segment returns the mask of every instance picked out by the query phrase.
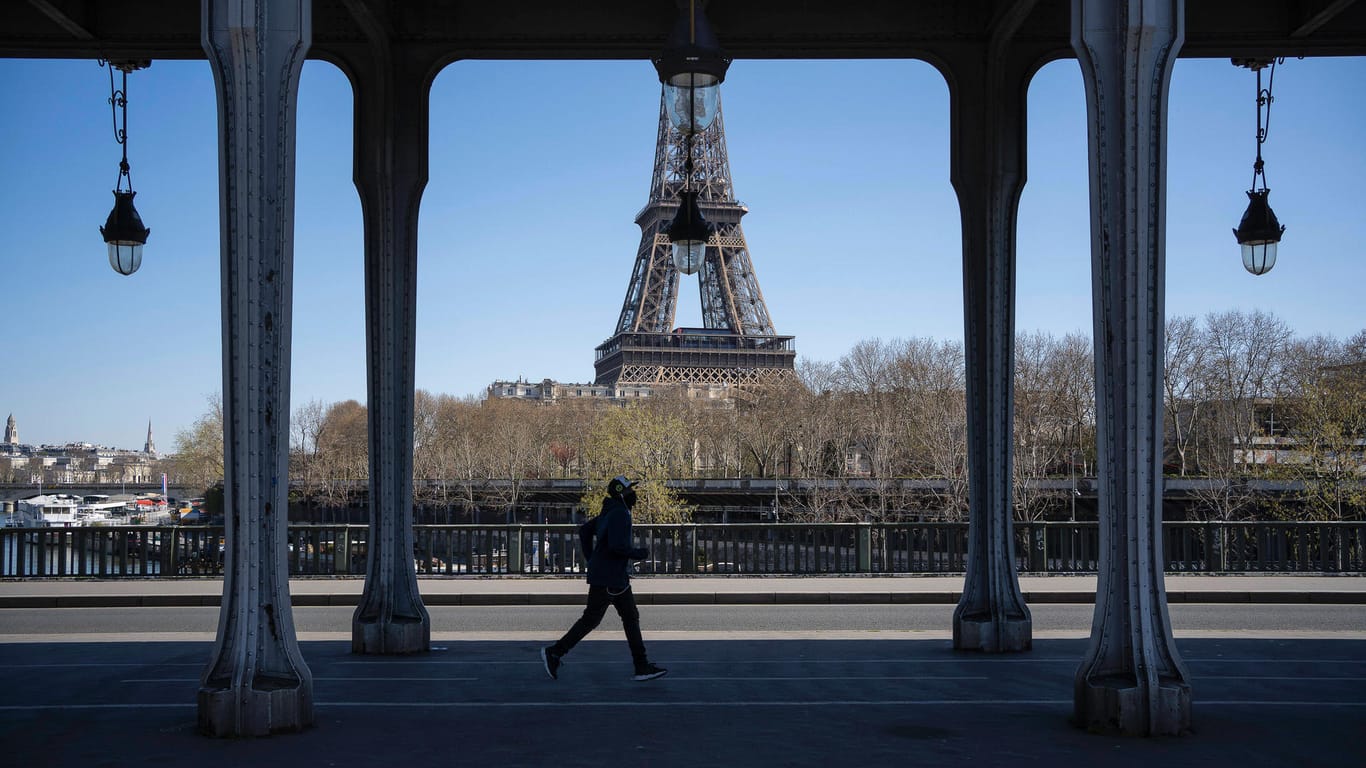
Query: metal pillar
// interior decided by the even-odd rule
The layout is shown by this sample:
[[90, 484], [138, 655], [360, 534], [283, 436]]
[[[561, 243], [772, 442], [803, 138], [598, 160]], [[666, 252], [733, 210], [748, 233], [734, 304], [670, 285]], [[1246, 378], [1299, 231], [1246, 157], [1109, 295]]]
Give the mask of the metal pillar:
[[198, 693], [198, 720], [201, 731], [212, 736], [252, 736], [303, 729], [312, 723], [312, 677], [297, 647], [284, 553], [287, 521], [295, 109], [299, 77], [312, 32], [310, 0], [202, 0], [202, 43], [214, 74], [218, 100], [220, 177], [225, 457], [225, 521], [224, 590], [216, 643]]
[[1090, 730], [1139, 735], [1176, 735], [1189, 728], [1191, 695], [1188, 675], [1175, 647], [1166, 603], [1161, 536], [1162, 384], [1164, 332], [1166, 111], [1171, 69], [1183, 40], [1184, 0], [1072, 0], [1073, 42], [1086, 86], [1089, 134], [1095, 358], [1096, 362], [1100, 539], [1101, 560], [1090, 647], [1075, 679], [1074, 722]]
[[347, 5], [368, 38], [369, 50], [343, 62], [355, 90], [354, 181], [360, 196], [365, 230], [365, 278], [367, 334], [370, 513], [366, 576], [363, 594], [352, 620], [352, 651], [363, 654], [408, 654], [430, 650], [430, 618], [419, 594], [414, 561], [413, 510], [414, 373], [416, 322], [418, 206], [428, 177], [428, 95], [436, 66], [419, 63], [394, 46], [386, 17], [361, 0], [348, 0]]
[[954, 649], [1005, 652], [1030, 650], [1032, 642], [1032, 618], [1021, 593], [1015, 566], [1012, 507], [1014, 318], [1015, 310], [1015, 239], [1018, 202], [1025, 183], [1025, 108], [1028, 83], [1034, 67], [1013, 52], [1008, 40], [1034, 3], [1023, 1], [995, 23], [989, 44], [954, 62], [949, 69], [952, 126], [951, 179], [959, 200], [962, 221], [970, 522], [966, 573], [962, 596], [953, 616]]

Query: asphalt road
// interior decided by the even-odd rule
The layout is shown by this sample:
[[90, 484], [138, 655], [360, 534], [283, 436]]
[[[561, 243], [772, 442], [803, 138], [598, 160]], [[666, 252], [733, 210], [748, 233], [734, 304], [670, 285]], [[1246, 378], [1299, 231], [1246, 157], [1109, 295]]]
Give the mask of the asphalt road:
[[[842, 631], [894, 631], [949, 632], [953, 605], [824, 605], [761, 606], [683, 605], [641, 607], [645, 632], [788, 632], [797, 634]], [[1357, 635], [1366, 639], [1366, 605], [1253, 604], [1178, 604], [1168, 607], [1176, 633], [1283, 633], [1332, 636]], [[213, 607], [175, 608], [107, 608], [7, 609], [0, 612], [0, 637], [158, 633], [215, 633], [219, 610]], [[581, 612], [574, 606], [506, 606], [502, 607], [430, 607], [433, 633], [557, 633], [569, 627]], [[1088, 635], [1094, 608], [1080, 604], [1044, 604], [1031, 607], [1035, 634], [1054, 633]], [[294, 618], [298, 633], [350, 633], [352, 607], [295, 607]], [[596, 636], [620, 630], [616, 616], [610, 612]]]

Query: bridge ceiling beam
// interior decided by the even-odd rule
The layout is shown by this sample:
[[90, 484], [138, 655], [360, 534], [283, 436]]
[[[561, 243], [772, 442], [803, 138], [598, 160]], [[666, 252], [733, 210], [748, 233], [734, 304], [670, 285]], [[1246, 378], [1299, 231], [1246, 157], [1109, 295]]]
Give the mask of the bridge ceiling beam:
[[88, 41], [95, 40], [94, 35], [74, 19], [70, 13], [49, 0], [28, 0], [29, 4], [50, 19], [73, 37], [79, 40]]
[[[368, 42], [361, 14], [381, 23], [396, 46], [421, 50], [420, 57], [448, 62], [460, 59], [648, 59], [660, 49], [677, 13], [672, 0], [596, 0], [592, 3], [567, 3], [560, 0], [520, 0], [516, 3], [491, 3], [486, 0], [407, 1], [379, 0], [314, 0], [314, 58], [327, 59]], [[961, 45], [982, 43], [1029, 5], [1012, 0], [844, 0], [838, 3], [795, 3], [790, 0], [728, 0], [711, 4], [708, 15], [731, 56], [738, 58], [937, 58]], [[7, 6], [4, 26], [0, 24], [0, 57], [203, 59], [199, 38], [199, 4], [182, 0], [29, 0]], [[1366, 3], [1349, 0], [1202, 0], [1186, 9], [1187, 41], [1181, 55], [1207, 57], [1247, 55], [1366, 55]], [[1070, 57], [1070, 10], [1068, 0], [1039, 0], [1013, 35], [1016, 41], [1046, 48], [1056, 57]]]
[[1303, 38], [1313, 34], [1355, 3], [1357, 0], [1320, 0], [1320, 2], [1307, 2], [1302, 23], [1291, 33], [1291, 37], [1298, 38]]

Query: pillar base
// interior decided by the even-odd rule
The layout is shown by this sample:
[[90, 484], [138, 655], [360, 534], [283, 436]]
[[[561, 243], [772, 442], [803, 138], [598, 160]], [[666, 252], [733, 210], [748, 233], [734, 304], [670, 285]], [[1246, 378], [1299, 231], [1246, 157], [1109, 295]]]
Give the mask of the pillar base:
[[1077, 681], [1075, 692], [1073, 723], [1079, 727], [1094, 733], [1131, 736], [1173, 736], [1188, 733], [1190, 726], [1191, 691], [1189, 684], [1173, 679], [1160, 679], [1158, 685], [1148, 692], [1155, 701], [1150, 713], [1149, 702], [1144, 696], [1144, 687], [1136, 684], [1132, 679], [1111, 677]]
[[313, 725], [311, 684], [306, 683], [272, 687], [268, 682], [244, 691], [227, 688], [200, 688], [198, 694], [198, 728], [204, 735], [218, 738], [267, 736], [272, 734], [301, 731]]
[[986, 653], [1004, 653], [1029, 651], [1032, 646], [1032, 618], [1002, 618], [993, 620], [989, 617], [981, 618], [959, 617], [955, 616], [953, 623], [953, 649], [958, 650], [980, 651]]
[[353, 620], [352, 652], [356, 654], [373, 655], [402, 655], [428, 652], [430, 648], [430, 623], [421, 619], [406, 619], [395, 617], [393, 621], [386, 622]]

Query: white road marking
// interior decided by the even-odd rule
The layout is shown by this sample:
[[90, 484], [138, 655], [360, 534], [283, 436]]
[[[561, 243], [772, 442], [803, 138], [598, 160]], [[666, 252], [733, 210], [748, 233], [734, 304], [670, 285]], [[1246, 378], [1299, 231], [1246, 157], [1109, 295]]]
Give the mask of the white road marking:
[[687, 675], [676, 675], [670, 678], [672, 682], [685, 681], [779, 681], [783, 680], [796, 681], [857, 681], [880, 680], [986, 680], [991, 678], [984, 676], [938, 676], [932, 675], [910, 676], [731, 676], [698, 677]]
[[1356, 676], [1252, 676], [1230, 675], [1195, 675], [1193, 679], [1200, 680], [1253, 680], [1286, 681], [1308, 680], [1313, 681], [1359, 681], [1366, 680], [1366, 677]]
[[[475, 681], [480, 679], [475, 677], [332, 677], [324, 677], [314, 676], [311, 680], [318, 681], [405, 681], [424, 682], [447, 681]], [[135, 679], [126, 679], [119, 681], [126, 684], [137, 683], [198, 683], [200, 678], [137, 678]]]
[[[1070, 706], [1075, 702], [1069, 699], [950, 699], [928, 700], [884, 699], [840, 700], [786, 700], [718, 701], [696, 700], [662, 701], [573, 701], [571, 706], [607, 708], [666, 708], [670, 707], [721, 708], [760, 706], [779, 707], [898, 706], [903, 707], [942, 706]], [[483, 701], [437, 702], [323, 701], [314, 703], [318, 708], [414, 709], [418, 708], [473, 709], [496, 708], [564, 708], [566, 701], [519, 701], [513, 702]], [[42, 711], [167, 708], [195, 708], [196, 702], [180, 703], [40, 704], [0, 705], [0, 711]], [[1366, 702], [1336, 702], [1269, 700], [1195, 700], [1196, 706], [1221, 706], [1294, 707], [1329, 709], [1342, 708], [1366, 708]]]
[[[814, 640], [893, 640], [952, 641], [951, 630], [884, 630], [796, 630], [772, 631], [667, 630], [645, 631], [645, 641]], [[215, 642], [216, 632], [140, 632], [33, 634], [0, 634], [0, 645], [18, 643], [30, 644], [164, 642]], [[1173, 635], [1178, 639], [1240, 639], [1244, 640], [1311, 639], [1366, 640], [1366, 631], [1350, 630], [1262, 630], [1245, 628], [1225, 630], [1176, 630]], [[552, 642], [560, 637], [562, 630], [525, 631], [432, 631], [432, 642], [455, 643], [466, 641], [490, 642]], [[296, 631], [296, 639], [301, 642], [352, 641], [350, 631]], [[1031, 637], [1035, 640], [1086, 640], [1090, 632], [1082, 630], [1036, 630]], [[590, 636], [590, 641], [620, 639], [620, 635], [610, 630], [603, 630], [602, 638]]]

